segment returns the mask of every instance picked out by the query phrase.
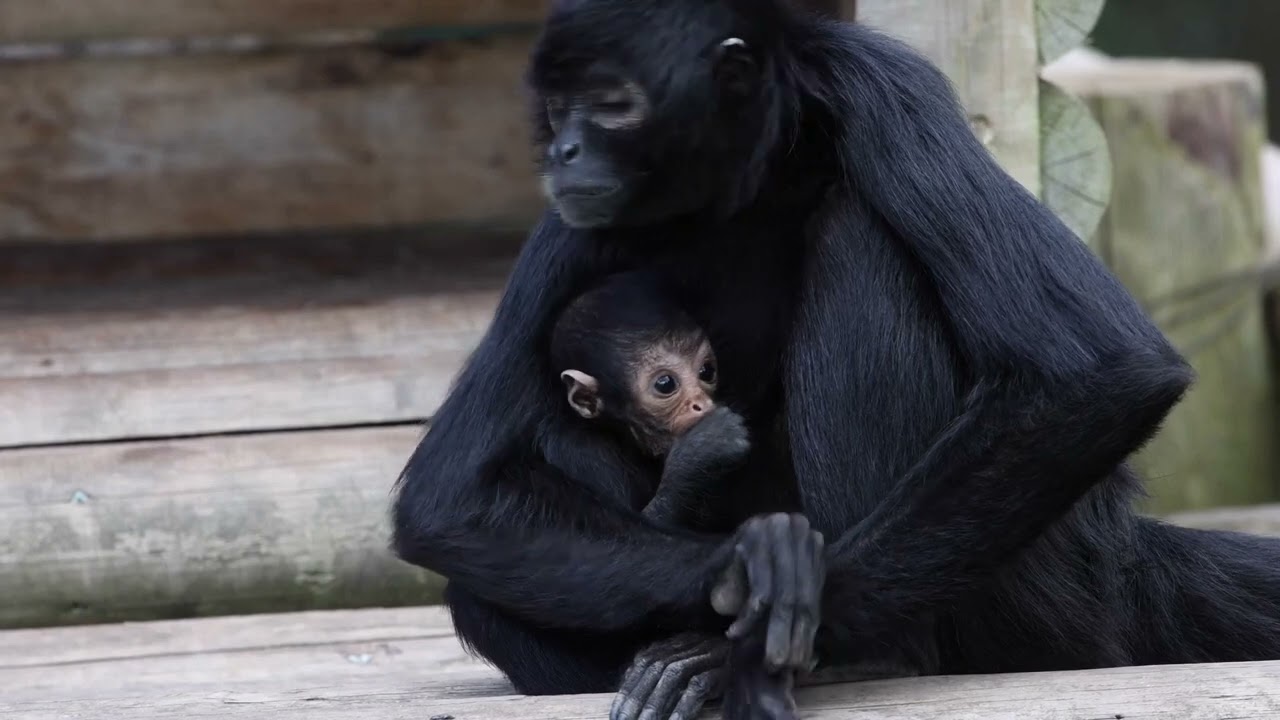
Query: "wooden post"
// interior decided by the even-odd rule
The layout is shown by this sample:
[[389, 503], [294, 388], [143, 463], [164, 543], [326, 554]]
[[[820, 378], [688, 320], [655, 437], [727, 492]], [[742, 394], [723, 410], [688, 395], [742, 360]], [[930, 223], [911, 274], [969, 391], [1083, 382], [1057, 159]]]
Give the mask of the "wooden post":
[[1260, 162], [1264, 131], [1260, 75], [1255, 67], [1239, 63], [1109, 61], [1056, 67], [1046, 74], [1053, 82], [1086, 98], [1110, 142], [1114, 178], [1111, 204], [1097, 234], [1096, 249], [1195, 366], [1199, 382], [1173, 412], [1161, 433], [1136, 459], [1137, 466], [1151, 481], [1154, 511], [1266, 501], [1277, 497], [1277, 409], [1255, 271], [1264, 249]]
[[1033, 0], [862, 0], [857, 3], [857, 21], [907, 41], [940, 66], [955, 85], [976, 133], [1011, 175], [1033, 192], [1040, 192], [1040, 153], [1035, 4]]

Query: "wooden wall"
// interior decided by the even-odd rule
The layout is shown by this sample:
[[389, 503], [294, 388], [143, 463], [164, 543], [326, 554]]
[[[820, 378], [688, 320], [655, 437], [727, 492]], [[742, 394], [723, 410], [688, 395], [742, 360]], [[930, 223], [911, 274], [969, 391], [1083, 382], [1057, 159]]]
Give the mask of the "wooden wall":
[[392, 484], [459, 366], [483, 332], [525, 229], [541, 209], [526, 138], [521, 71], [543, 2], [378, 2], [187, 0], [16, 1], [0, 3], [0, 626], [429, 602], [439, 596], [438, 580], [391, 558], [387, 512]]

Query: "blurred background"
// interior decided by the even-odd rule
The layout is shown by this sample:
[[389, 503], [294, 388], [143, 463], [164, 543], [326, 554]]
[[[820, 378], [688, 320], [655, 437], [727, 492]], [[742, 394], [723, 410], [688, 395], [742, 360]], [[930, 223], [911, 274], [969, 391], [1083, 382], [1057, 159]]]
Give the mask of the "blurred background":
[[[520, 73], [545, 0], [273, 0], [0, 0], [0, 628], [420, 604], [438, 599], [440, 581], [389, 556], [386, 514], [393, 482], [454, 374], [483, 331], [518, 246], [541, 209], [528, 147]], [[1280, 137], [1280, 1], [1255, 0], [833, 0], [825, 6], [913, 42], [951, 75], [979, 136], [1005, 167], [1064, 219], [1121, 279], [1195, 365], [1201, 381], [1135, 463], [1152, 482], [1143, 510], [1186, 522], [1280, 533], [1280, 405], [1277, 401], [1275, 258], [1280, 239], [1280, 169], [1272, 143]]]

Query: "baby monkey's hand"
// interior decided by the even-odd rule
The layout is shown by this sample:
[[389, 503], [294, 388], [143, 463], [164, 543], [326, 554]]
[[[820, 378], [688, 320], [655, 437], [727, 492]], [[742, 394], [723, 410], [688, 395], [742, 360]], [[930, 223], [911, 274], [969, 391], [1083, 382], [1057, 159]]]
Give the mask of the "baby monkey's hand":
[[745, 458], [751, 447], [745, 422], [741, 416], [724, 406], [720, 405], [676, 440], [671, 450], [668, 462], [674, 461], [687, 468], [696, 467], [712, 470], [720, 469], [722, 465], [736, 463]]

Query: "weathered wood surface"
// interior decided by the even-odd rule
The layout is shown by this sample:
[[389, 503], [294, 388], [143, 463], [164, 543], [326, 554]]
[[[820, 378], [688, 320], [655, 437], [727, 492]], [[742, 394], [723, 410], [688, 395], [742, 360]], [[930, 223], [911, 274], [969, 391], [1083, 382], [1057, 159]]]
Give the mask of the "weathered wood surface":
[[[497, 673], [464, 654], [440, 608], [339, 612], [0, 633], [0, 714], [34, 720], [60, 718], [272, 718], [415, 720], [446, 716], [460, 720], [516, 717], [533, 719], [606, 718], [611, 696], [518, 697]], [[796, 695], [803, 717], [830, 720], [849, 718], [905, 719], [1148, 718], [1203, 720], [1280, 717], [1280, 663], [1243, 663], [993, 676], [941, 677], [802, 688]]]
[[390, 54], [363, 47], [328, 48], [307, 52], [8, 63], [3, 66], [0, 111], [0, 240], [119, 239], [419, 224], [525, 228], [543, 207], [534, 175], [521, 79], [531, 36], [522, 34], [498, 34], [481, 40], [428, 43], [418, 54]]
[[1107, 0], [1035, 0], [1035, 19], [1039, 61], [1047, 65], [1083, 43], [1096, 24]]
[[1033, 0], [858, 0], [857, 21], [909, 42], [941, 67], [955, 85], [975, 132], [1008, 172], [1031, 191], [1040, 192], [1040, 146], [1036, 36]]
[[1096, 249], [1096, 231], [1110, 200], [1112, 188], [1112, 170], [1108, 145], [1105, 135], [1086, 104], [1082, 100], [1043, 80], [1040, 84], [1041, 150], [1041, 199], [1079, 238]]
[[[1151, 479], [1156, 513], [1219, 505], [1248, 504], [1277, 499], [1276, 477], [1280, 469], [1276, 391], [1257, 284], [1248, 276], [1263, 257], [1264, 239], [1259, 160], [1264, 136], [1259, 73], [1253, 66], [1232, 63], [1137, 61], [1112, 61], [1054, 68], [1048, 79], [1086, 98], [1109, 139], [1114, 177], [1111, 205], [1099, 228], [1097, 251], [1195, 366], [1199, 379], [1185, 400], [1174, 410], [1158, 437], [1137, 457], [1137, 466]], [[1236, 273], [1245, 278], [1238, 282], [1214, 282]]]
[[548, 5], [547, 0], [99, 0], [5, 0], [0, 5], [0, 42], [31, 42], [106, 38], [159, 37], [248, 33], [275, 34], [349, 28], [390, 28], [528, 22], [538, 22]]
[[450, 381], [487, 326], [521, 236], [443, 237], [352, 233], [341, 237], [219, 241], [149, 245], [0, 248], [0, 447], [255, 430], [286, 429], [426, 419], [443, 398]]
[[23, 449], [0, 452], [0, 628], [270, 611], [431, 603], [438, 599], [440, 585], [432, 575], [397, 560], [388, 552], [390, 487], [423, 431], [419, 426], [221, 436], [195, 439]]

